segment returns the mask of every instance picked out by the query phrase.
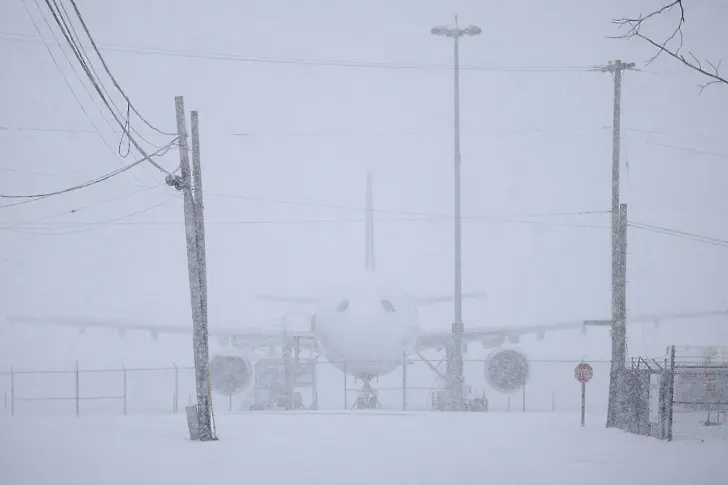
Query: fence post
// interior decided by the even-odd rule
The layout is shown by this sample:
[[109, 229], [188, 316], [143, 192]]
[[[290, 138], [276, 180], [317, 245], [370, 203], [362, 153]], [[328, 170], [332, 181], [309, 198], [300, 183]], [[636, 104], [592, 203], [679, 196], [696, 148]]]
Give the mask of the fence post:
[[11, 381], [11, 417], [14, 417], [15, 405], [15, 376], [13, 367], [11, 365], [10, 369]]
[[522, 391], [522, 412], [526, 413], [526, 385], [524, 384]]
[[346, 367], [346, 363], [345, 361], [343, 365], [344, 371], [344, 410], [348, 410], [347, 393], [347, 376]]
[[229, 395], [229, 414], [233, 413], [232, 412], [232, 406], [233, 402], [232, 391]]
[[668, 434], [667, 438], [670, 443], [673, 439], [673, 419], [674, 397], [675, 364], [675, 346], [673, 345], [670, 349], [670, 363], [669, 380], [670, 384], [669, 388], [668, 413]]
[[179, 390], [178, 371], [178, 368], [175, 362], [173, 362], [173, 363], [175, 374], [174, 398], [173, 409], [173, 413], [179, 412], [178, 411], [178, 406], [179, 398], [178, 394]]
[[509, 394], [508, 399], [508, 407], [507, 409], [509, 413], [511, 410], [511, 398]]
[[405, 412], [407, 409], [407, 365], [406, 352], [403, 355], [403, 362], [402, 385], [403, 391], [402, 398], [402, 408]]
[[663, 440], [667, 439], [667, 434], [668, 412], [669, 406], [667, 402], [669, 394], [669, 384], [668, 363], [669, 361], [666, 355], [664, 361], [664, 365], [662, 369], [659, 394], [660, 398], [660, 424], [661, 430], [660, 439]]
[[552, 412], [555, 412], [555, 391], [552, 391]]
[[75, 389], [76, 393], [75, 397], [76, 405], [76, 416], [78, 417], [80, 414], [80, 399], [79, 366], [78, 361], [76, 361], [75, 366]]
[[127, 371], [126, 367], [122, 364], [123, 374], [123, 390], [124, 412], [125, 417], [127, 414]]

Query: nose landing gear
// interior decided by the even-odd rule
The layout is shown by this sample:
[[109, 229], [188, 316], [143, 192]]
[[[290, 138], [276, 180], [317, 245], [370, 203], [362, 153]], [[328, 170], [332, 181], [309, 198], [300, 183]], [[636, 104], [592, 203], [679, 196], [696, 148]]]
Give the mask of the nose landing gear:
[[352, 409], [383, 409], [383, 408], [377, 397], [377, 391], [373, 389], [370, 382], [372, 378], [362, 378], [362, 387]]

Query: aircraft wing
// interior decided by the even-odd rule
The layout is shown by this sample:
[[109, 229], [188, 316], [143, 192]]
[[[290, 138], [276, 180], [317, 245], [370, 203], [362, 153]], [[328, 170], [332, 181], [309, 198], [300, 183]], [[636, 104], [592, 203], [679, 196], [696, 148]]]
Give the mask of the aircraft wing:
[[[449, 302], [454, 300], [454, 295], [450, 294], [445, 295], [435, 296], [426, 296], [418, 297], [414, 298], [416, 306], [426, 306], [435, 304], [443, 302]], [[463, 299], [483, 297], [487, 295], [485, 292], [467, 292], [462, 294]]]
[[[588, 321], [557, 322], [543, 325], [493, 325], [466, 327], [463, 333], [463, 344], [467, 344], [476, 341], [480, 341], [487, 347], [501, 346], [507, 339], [516, 344], [521, 335], [535, 334], [539, 340], [543, 340], [546, 332], [558, 330], [579, 329], [585, 334], [589, 326]], [[657, 326], [660, 322], [720, 316], [728, 316], [728, 310], [708, 310], [706, 311], [688, 312], [664, 314], [645, 314], [632, 316], [627, 319], [627, 324], [653, 322]], [[435, 332], [424, 332], [418, 336], [417, 345], [418, 350], [425, 350], [434, 348], [439, 349], [445, 348], [452, 339], [452, 332], [448, 330]]]
[[[8, 316], [7, 321], [12, 324], [25, 324], [74, 327], [82, 331], [88, 328], [102, 328], [118, 330], [120, 336], [124, 336], [129, 331], [139, 331], [148, 332], [155, 341], [161, 333], [174, 334], [192, 334], [192, 325], [177, 325], [155, 324], [85, 317], [42, 317]], [[270, 327], [255, 327], [251, 328], [229, 327], [209, 327], [208, 332], [209, 336], [223, 340], [232, 339], [253, 346], [291, 344], [296, 337], [303, 338], [314, 338], [314, 333], [308, 330], [292, 330], [271, 325]]]
[[317, 303], [318, 299], [314, 297], [293, 296], [283, 295], [263, 294], [259, 294], [255, 296], [262, 300], [274, 302], [292, 303], [303, 304], [308, 304], [313, 305]]
[[[519, 326], [491, 325], [472, 327], [467, 327], [463, 333], [463, 343], [466, 345], [473, 342], [480, 341], [487, 347], [494, 347], [502, 345], [508, 339], [516, 344], [521, 335], [536, 334], [541, 341], [547, 331], [570, 329], [579, 329], [583, 327], [582, 321], [547, 324], [549, 325]], [[418, 336], [416, 347], [421, 351], [434, 348], [439, 349], [445, 348], [452, 339], [452, 332], [450, 330], [437, 332], [424, 332]]]

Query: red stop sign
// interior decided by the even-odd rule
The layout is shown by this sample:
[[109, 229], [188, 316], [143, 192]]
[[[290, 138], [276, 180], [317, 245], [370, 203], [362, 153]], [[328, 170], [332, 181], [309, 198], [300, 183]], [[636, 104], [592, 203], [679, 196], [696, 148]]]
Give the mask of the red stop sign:
[[593, 376], [593, 370], [591, 366], [587, 363], [581, 363], [576, 366], [575, 371], [575, 377], [577, 381], [584, 383], [590, 381]]

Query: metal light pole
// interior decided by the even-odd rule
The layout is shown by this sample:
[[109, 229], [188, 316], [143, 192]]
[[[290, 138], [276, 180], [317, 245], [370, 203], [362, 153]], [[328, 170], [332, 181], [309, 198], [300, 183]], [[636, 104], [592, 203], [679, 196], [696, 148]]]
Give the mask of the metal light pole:
[[461, 163], [460, 142], [459, 84], [459, 38], [466, 35], [471, 36], [479, 35], [482, 31], [478, 26], [470, 26], [463, 29], [458, 28], [458, 21], [456, 15], [454, 28], [439, 26], [433, 27], [430, 32], [434, 35], [450, 37], [454, 40], [454, 244], [454, 321], [452, 327], [453, 341], [451, 346], [448, 350], [447, 371], [449, 381], [448, 384], [450, 392], [449, 406], [451, 410], [463, 410], [463, 355], [462, 336], [464, 328], [462, 318], [462, 307], [461, 208], [460, 184], [461, 180], [460, 167]]

